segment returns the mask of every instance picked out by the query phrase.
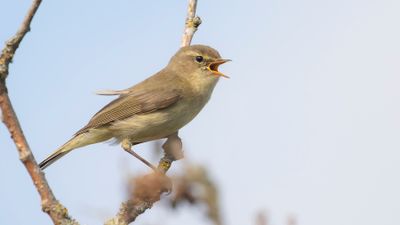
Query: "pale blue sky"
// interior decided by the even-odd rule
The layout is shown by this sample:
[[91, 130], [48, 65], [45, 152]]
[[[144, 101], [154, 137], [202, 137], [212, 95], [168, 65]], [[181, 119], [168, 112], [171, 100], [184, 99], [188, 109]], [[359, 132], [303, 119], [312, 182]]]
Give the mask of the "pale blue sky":
[[[193, 162], [206, 165], [219, 185], [225, 221], [230, 225], [253, 224], [256, 211], [266, 209], [272, 218], [272, 225], [283, 225], [287, 214], [295, 214], [300, 225], [400, 225], [400, 183], [399, 179], [400, 163], [400, 66], [400, 2], [396, 0], [299, 0], [241, 1], [237, 0], [205, 1], [199, 0], [198, 13], [204, 21], [192, 42], [216, 47], [222, 56], [234, 60], [220, 69], [232, 78], [220, 81], [210, 102], [199, 116], [181, 132], [188, 158]], [[32, 31], [26, 36], [11, 66], [8, 82], [11, 97], [33, 152], [39, 161], [71, 137], [73, 133], [84, 125], [92, 115], [112, 98], [93, 95], [94, 91], [102, 89], [122, 89], [130, 86], [161, 69], [179, 47], [187, 5], [186, 1], [72, 1], [43, 1], [32, 25]], [[56, 195], [69, 209], [72, 215], [84, 224], [100, 224], [115, 213], [124, 198], [125, 176], [147, 170], [144, 166], [115, 146], [97, 144], [75, 151], [48, 168], [46, 175]], [[41, 212], [37, 194], [3, 125], [0, 130], [0, 147], [2, 154], [0, 161], [0, 224], [51, 224], [49, 218]], [[136, 224], [207, 224], [198, 209], [186, 209], [177, 213], [166, 212], [158, 204], [138, 220]], [[15, 32], [31, 2], [27, 0], [15, 1], [3, 0], [0, 18], [0, 41], [4, 42]], [[151, 159], [147, 144], [136, 147], [139, 153]], [[173, 172], [178, 172], [182, 164], [174, 164]]]

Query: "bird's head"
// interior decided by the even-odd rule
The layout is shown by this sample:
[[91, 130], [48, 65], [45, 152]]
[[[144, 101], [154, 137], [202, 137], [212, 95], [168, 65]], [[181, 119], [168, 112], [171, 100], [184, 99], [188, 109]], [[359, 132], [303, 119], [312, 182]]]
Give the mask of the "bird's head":
[[220, 65], [232, 60], [226, 59], [222, 59], [219, 53], [214, 49], [208, 46], [202, 45], [193, 45], [191, 46], [183, 47], [170, 59], [169, 67], [173, 67], [173, 69], [183, 76], [194, 76], [199, 79], [218, 79], [219, 77], [223, 77], [230, 78], [218, 70]]

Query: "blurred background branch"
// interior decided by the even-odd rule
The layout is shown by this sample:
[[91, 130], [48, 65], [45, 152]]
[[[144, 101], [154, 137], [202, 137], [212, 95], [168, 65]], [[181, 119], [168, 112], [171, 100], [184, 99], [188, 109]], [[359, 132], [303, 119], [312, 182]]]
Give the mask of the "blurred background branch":
[[269, 223], [268, 224], [268, 219], [267, 214], [263, 211], [261, 211], [257, 213], [256, 218], [255, 225], [268, 225]]
[[207, 217], [211, 220], [214, 225], [222, 225], [221, 210], [220, 211], [219, 195], [216, 184], [210, 177], [205, 167], [191, 163], [186, 161], [187, 162], [185, 166], [183, 174], [172, 177], [173, 182], [174, 186], [174, 191], [172, 196], [168, 200], [170, 205], [173, 209], [177, 209], [180, 204], [187, 202], [192, 205], [205, 205]]

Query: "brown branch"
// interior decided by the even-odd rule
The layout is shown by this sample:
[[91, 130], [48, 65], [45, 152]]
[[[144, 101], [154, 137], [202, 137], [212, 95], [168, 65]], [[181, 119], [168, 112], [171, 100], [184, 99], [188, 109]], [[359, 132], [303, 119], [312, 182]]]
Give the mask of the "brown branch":
[[[158, 171], [135, 179], [134, 190], [131, 199], [121, 204], [118, 214], [105, 223], [107, 225], [127, 225], [135, 220], [140, 215], [153, 206], [155, 202], [159, 201], [162, 194], [171, 190], [171, 182], [169, 178], [165, 176], [166, 173], [169, 169], [174, 161], [183, 157], [181, 141], [177, 133], [168, 137], [167, 142], [163, 145], [164, 155], [158, 165]], [[181, 47], [189, 46], [194, 34], [201, 23], [201, 19], [196, 16], [196, 12], [197, 0], [189, 0], [188, 12], [185, 25], [184, 33], [182, 39]]]
[[6, 79], [8, 75], [9, 65], [11, 63], [15, 53], [21, 42], [30, 29], [30, 24], [42, 0], [34, 0], [21, 26], [16, 34], [12, 38], [7, 41], [0, 57], [0, 106], [3, 117], [2, 119], [9, 131], [18, 151], [20, 159], [26, 168], [41, 198], [42, 210], [50, 216], [54, 224], [79, 224], [69, 217], [69, 216], [66, 208], [57, 201], [50, 188], [46, 180], [44, 175], [38, 166], [25, 137], [8, 95], [6, 84]]

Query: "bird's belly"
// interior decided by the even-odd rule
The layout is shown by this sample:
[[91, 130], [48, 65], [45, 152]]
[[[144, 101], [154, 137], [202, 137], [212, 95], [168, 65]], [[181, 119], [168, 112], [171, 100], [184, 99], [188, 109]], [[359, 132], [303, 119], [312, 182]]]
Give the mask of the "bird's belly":
[[179, 102], [172, 106], [165, 109], [150, 113], [136, 115], [125, 120], [116, 122], [110, 127], [113, 133], [113, 135], [117, 140], [121, 141], [126, 138], [128, 138], [133, 142], [144, 142], [163, 138], [177, 131], [193, 119], [200, 111], [204, 106], [207, 101], [197, 101], [190, 102]]

